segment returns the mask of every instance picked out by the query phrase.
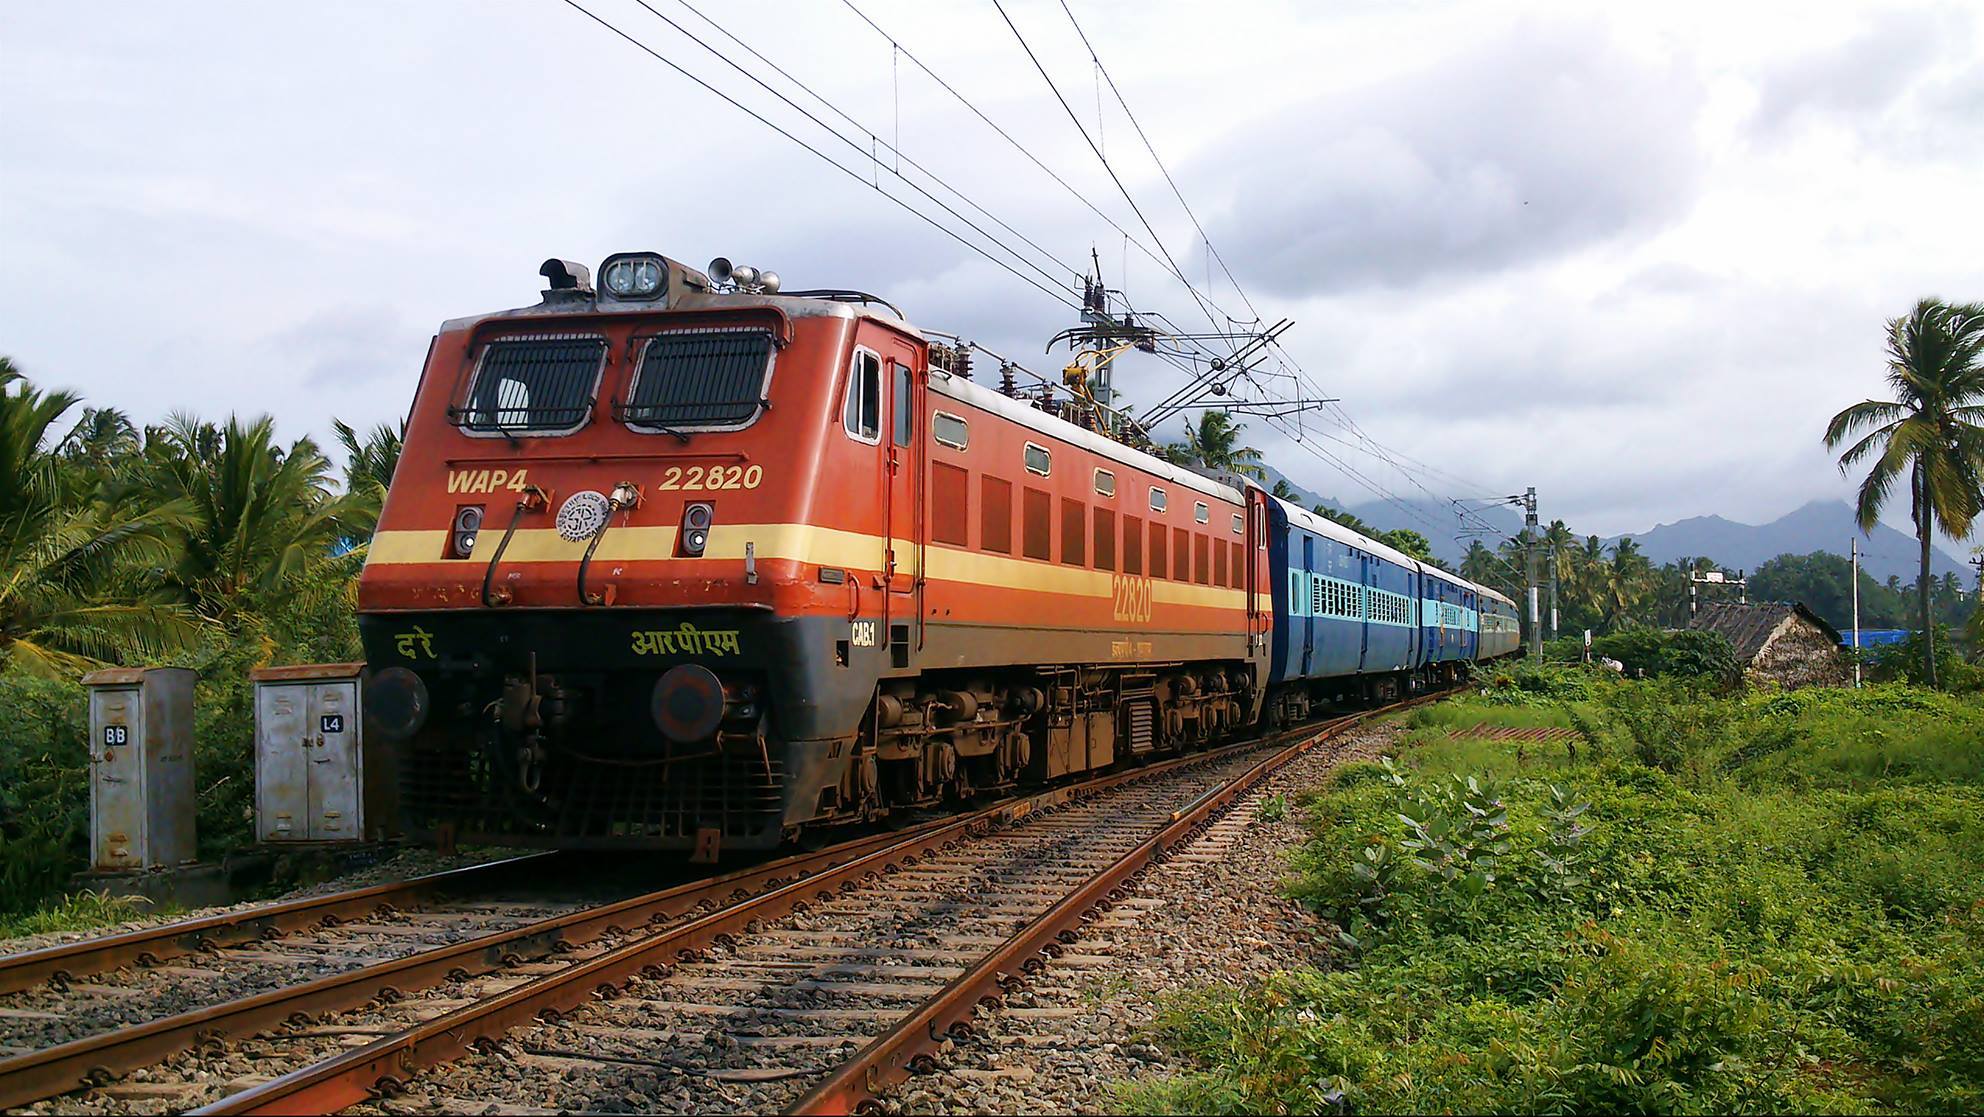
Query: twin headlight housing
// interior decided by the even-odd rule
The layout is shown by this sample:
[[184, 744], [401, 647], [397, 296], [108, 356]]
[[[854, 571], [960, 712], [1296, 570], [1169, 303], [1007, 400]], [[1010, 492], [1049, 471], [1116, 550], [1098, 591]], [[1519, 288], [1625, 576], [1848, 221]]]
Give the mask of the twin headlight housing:
[[651, 254], [625, 254], [609, 257], [601, 267], [601, 286], [607, 294], [616, 299], [640, 300], [656, 298], [665, 290], [668, 267], [662, 257]]

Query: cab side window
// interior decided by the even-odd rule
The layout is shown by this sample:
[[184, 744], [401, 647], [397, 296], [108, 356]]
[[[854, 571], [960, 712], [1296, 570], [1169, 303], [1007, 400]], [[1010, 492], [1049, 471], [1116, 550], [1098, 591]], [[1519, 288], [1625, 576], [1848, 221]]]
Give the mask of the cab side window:
[[851, 363], [844, 412], [844, 428], [849, 437], [871, 444], [879, 443], [881, 396], [881, 365], [877, 355], [865, 349], [857, 349]]
[[911, 444], [913, 415], [912, 406], [912, 371], [910, 366], [899, 361], [890, 363], [893, 370], [893, 439], [896, 446], [907, 447]]

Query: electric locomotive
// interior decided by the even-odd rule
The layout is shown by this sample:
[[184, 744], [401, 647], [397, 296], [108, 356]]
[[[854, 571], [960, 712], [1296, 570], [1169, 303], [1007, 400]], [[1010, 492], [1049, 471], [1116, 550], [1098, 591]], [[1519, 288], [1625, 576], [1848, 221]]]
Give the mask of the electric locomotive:
[[431, 343], [396, 470], [360, 584], [360, 625], [372, 670], [366, 702], [375, 728], [395, 740], [402, 822], [414, 837], [599, 848], [763, 849], [831, 827], [1208, 744], [1256, 723], [1266, 694], [1272, 620], [1267, 496], [1258, 486], [1209, 478], [1124, 446], [1052, 404], [972, 383], [962, 350], [925, 335], [882, 299], [854, 291], [782, 292], [776, 276], [718, 262], [705, 272], [653, 253], [609, 256], [596, 290], [585, 266], [552, 259], [537, 305], [446, 322]]

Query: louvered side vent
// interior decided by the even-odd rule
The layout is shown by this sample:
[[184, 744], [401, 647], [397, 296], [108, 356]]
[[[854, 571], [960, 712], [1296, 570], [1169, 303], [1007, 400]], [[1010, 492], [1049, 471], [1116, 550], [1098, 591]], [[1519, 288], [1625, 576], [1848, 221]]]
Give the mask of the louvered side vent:
[[1129, 748], [1132, 753], [1139, 754], [1152, 750], [1155, 745], [1154, 731], [1155, 721], [1154, 703], [1146, 699], [1129, 703], [1126, 708], [1128, 727], [1126, 734]]

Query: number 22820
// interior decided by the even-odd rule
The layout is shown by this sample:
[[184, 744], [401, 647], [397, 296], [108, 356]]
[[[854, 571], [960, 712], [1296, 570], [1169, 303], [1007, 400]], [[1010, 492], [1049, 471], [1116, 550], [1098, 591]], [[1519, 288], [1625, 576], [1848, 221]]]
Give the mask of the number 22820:
[[657, 490], [711, 491], [758, 488], [762, 481], [763, 468], [756, 464], [746, 467], [717, 465], [708, 467], [696, 466], [687, 467], [673, 466], [667, 467], [663, 477], [657, 486]]

